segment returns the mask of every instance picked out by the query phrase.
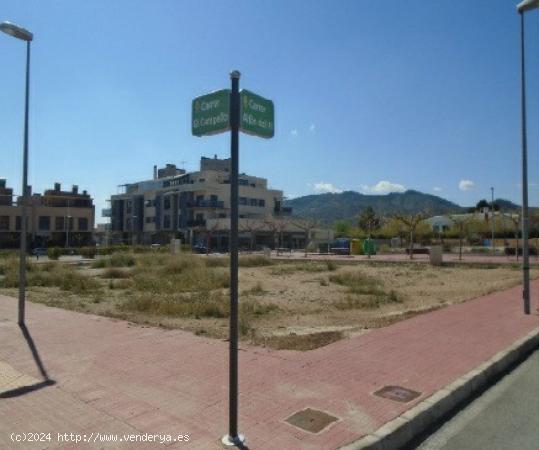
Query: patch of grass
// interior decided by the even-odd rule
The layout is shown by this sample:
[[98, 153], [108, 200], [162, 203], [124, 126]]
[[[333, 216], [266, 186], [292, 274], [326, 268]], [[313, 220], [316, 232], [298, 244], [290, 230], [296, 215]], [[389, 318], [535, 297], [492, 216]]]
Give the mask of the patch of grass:
[[229, 267], [230, 260], [226, 257], [207, 257], [203, 259], [206, 266], [206, 267], [210, 268], [219, 267]]
[[121, 252], [122, 253], [115, 253], [108, 257], [100, 258], [96, 260], [92, 263], [92, 268], [120, 267], [131, 267], [135, 265], [136, 261], [134, 254]]
[[385, 304], [403, 302], [394, 290], [388, 291], [384, 290], [381, 282], [374, 278], [366, 275], [360, 272], [343, 272], [343, 273], [331, 275], [329, 281], [348, 288], [348, 296], [343, 300], [335, 303], [335, 307], [342, 310], [366, 308], [375, 308]]
[[262, 295], [267, 292], [263, 287], [261, 283], [262, 282], [258, 282], [251, 288], [243, 291], [241, 294], [247, 296], [252, 295], [256, 296], [257, 295]]
[[222, 292], [219, 291], [215, 292], [199, 292], [186, 295], [155, 296], [144, 294], [136, 295], [126, 300], [118, 308], [122, 311], [150, 313], [148, 314], [176, 317], [208, 317], [221, 318], [228, 317], [229, 313], [229, 302]]
[[259, 302], [255, 300], [251, 300], [247, 299], [247, 300], [240, 301], [239, 308], [239, 314], [246, 316], [260, 316], [268, 314], [279, 309], [278, 306], [272, 303], [265, 303]]
[[269, 258], [265, 256], [261, 255], [250, 255], [248, 256], [243, 256], [239, 257], [239, 267], [257, 267], [268, 266], [273, 265], [273, 261]]
[[338, 264], [334, 261], [330, 260], [326, 260], [325, 263], [326, 263], [326, 267], [328, 271], [334, 271], [338, 269]]
[[102, 278], [109, 279], [123, 279], [128, 278], [132, 275], [129, 271], [123, 270], [119, 268], [107, 268], [101, 275]]
[[261, 345], [280, 350], [289, 350], [306, 351], [325, 346], [344, 338], [342, 332], [338, 331], [327, 331], [325, 332], [321, 332], [309, 334], [304, 334], [298, 335], [294, 333], [287, 335], [279, 335], [267, 337], [257, 337], [253, 338], [255, 345]]
[[[54, 263], [47, 263], [45, 264], [28, 264], [27, 276], [26, 278], [27, 286], [31, 287], [35, 286], [40, 287], [57, 287], [62, 290], [80, 294], [88, 294], [99, 290], [100, 286], [99, 282], [93, 278], [82, 274], [72, 267]], [[14, 288], [18, 287], [19, 277], [18, 278], [18, 264], [10, 267], [4, 274], [4, 278], [0, 280], [0, 287], [9, 288]]]
[[297, 272], [319, 272], [334, 271], [338, 269], [338, 265], [335, 261], [327, 260], [323, 262], [316, 262], [308, 261], [296, 263], [279, 263], [273, 267], [272, 267], [270, 271], [271, 275], [281, 276], [282, 275], [289, 275], [293, 274]]

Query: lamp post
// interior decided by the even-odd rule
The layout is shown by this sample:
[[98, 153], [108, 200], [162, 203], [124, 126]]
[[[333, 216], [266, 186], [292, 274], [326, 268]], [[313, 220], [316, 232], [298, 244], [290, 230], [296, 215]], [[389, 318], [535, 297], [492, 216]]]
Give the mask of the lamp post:
[[28, 129], [29, 95], [30, 63], [30, 54], [31, 42], [33, 39], [33, 34], [25, 29], [9, 22], [2, 22], [0, 25], [0, 31], [21, 40], [26, 41], [26, 73], [25, 96], [24, 142], [23, 147], [23, 170], [22, 193], [21, 229], [20, 248], [19, 288], [18, 319], [19, 325], [24, 325], [25, 315], [25, 299], [26, 277], [26, 262], [27, 212], [28, 188], [27, 184], [28, 174]]
[[494, 200], [494, 187], [491, 187], [491, 216], [491, 226], [492, 230], [491, 235], [492, 233], [491, 240], [492, 254], [495, 255], [495, 242], [494, 244], [495, 236], [495, 221]]
[[69, 213], [69, 199], [67, 199], [67, 207], [65, 219], [65, 226], [66, 234], [65, 249], [69, 248], [69, 233], [71, 224], [71, 220], [72, 216]]
[[520, 34], [521, 66], [521, 111], [522, 123], [521, 128], [522, 150], [522, 236], [523, 256], [522, 260], [523, 282], [523, 292], [524, 314], [530, 314], [530, 290], [529, 267], [528, 223], [529, 222], [528, 205], [528, 178], [527, 155], [527, 133], [526, 100], [525, 56], [525, 44], [524, 13], [531, 10], [539, 7], [539, 0], [524, 0], [517, 6], [517, 10], [520, 15], [521, 30]]

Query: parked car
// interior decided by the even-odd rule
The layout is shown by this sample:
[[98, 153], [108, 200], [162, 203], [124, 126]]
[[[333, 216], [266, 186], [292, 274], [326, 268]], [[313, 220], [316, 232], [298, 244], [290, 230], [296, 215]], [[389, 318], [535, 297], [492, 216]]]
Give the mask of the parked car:
[[332, 244], [331, 248], [331, 252], [338, 255], [350, 255], [350, 239], [346, 238], [337, 238]]
[[47, 248], [35, 248], [32, 252], [33, 255], [37, 257], [40, 256], [47, 256]]
[[207, 249], [204, 245], [200, 244], [196, 244], [198, 245], [193, 246], [193, 252], [196, 253], [201, 254], [205, 254], [207, 253]]

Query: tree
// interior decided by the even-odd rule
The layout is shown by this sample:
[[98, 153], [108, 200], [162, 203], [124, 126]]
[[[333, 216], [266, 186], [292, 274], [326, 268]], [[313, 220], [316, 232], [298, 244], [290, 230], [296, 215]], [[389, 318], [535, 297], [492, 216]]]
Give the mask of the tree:
[[312, 230], [319, 227], [319, 221], [316, 219], [303, 218], [305, 219], [301, 219], [291, 220], [292, 224], [304, 231], [305, 235], [305, 246], [304, 244], [305, 249], [304, 251], [305, 255], [303, 256], [307, 257], [308, 247], [310, 243], [311, 235]]
[[253, 251], [255, 244], [256, 232], [263, 228], [263, 223], [259, 220], [245, 219], [240, 221], [239, 227], [241, 232], [245, 232], [249, 233], [250, 239], [250, 250]]
[[473, 216], [467, 215], [449, 215], [448, 218], [453, 222], [453, 226], [456, 230], [458, 234], [459, 242], [459, 260], [462, 260], [462, 256], [463, 238], [469, 234], [470, 226], [474, 220], [475, 220]]
[[210, 254], [211, 248], [211, 242], [212, 238], [216, 231], [218, 231], [221, 227], [221, 223], [220, 225], [219, 221], [215, 221], [211, 226], [207, 226], [209, 225], [199, 227], [199, 230], [205, 235], [206, 241], [206, 255]]
[[[492, 208], [492, 204], [485, 199], [481, 199], [476, 205], [475, 207], [475, 211], [479, 211], [483, 208], [488, 208], [489, 210]], [[494, 206], [494, 211], [499, 211], [500, 209], [500, 207], [498, 203], [494, 202], [493, 208]]]
[[349, 236], [351, 232], [351, 228], [352, 228], [349, 222], [343, 220], [339, 220], [334, 223], [333, 226], [336, 238], [337, 237], [347, 237]]
[[521, 216], [518, 214], [511, 214], [510, 219], [514, 233], [515, 233], [516, 245], [515, 251], [517, 262], [519, 258], [519, 240], [521, 225]]
[[[288, 225], [288, 221], [282, 217], [277, 216], [275, 217], [271, 217], [265, 220], [264, 222], [272, 234], [274, 246], [277, 248], [277, 254], [279, 254], [279, 250], [282, 246], [282, 234]], [[276, 246], [276, 240], [278, 236], [279, 241]]]
[[413, 251], [414, 239], [416, 230], [420, 224], [426, 220], [429, 217], [426, 213], [421, 212], [407, 215], [401, 214], [395, 214], [394, 219], [399, 222], [405, 227], [407, 234], [409, 234], [410, 241], [409, 244], [409, 255], [410, 259], [413, 259]]
[[374, 210], [371, 206], [368, 206], [360, 215], [358, 219], [358, 224], [359, 228], [365, 232], [369, 238], [372, 231], [380, 228], [380, 218], [376, 214]]
[[481, 210], [483, 208], [490, 208], [490, 206], [489, 201], [488, 203], [486, 199], [482, 199], [476, 204], [475, 209], [477, 211]]

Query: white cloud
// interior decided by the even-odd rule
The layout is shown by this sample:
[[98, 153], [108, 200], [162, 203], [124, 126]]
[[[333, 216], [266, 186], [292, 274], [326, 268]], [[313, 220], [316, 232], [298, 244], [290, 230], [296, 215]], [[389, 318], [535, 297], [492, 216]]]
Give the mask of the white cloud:
[[314, 191], [317, 193], [339, 193], [343, 192], [343, 190], [338, 188], [331, 183], [329, 183], [321, 181], [322, 182], [315, 183], [314, 186]]
[[473, 181], [469, 180], [460, 180], [459, 184], [458, 186], [460, 190], [465, 191], [471, 190], [475, 187], [475, 183]]
[[315, 132], [316, 131], [316, 127], [315, 124], [311, 124], [309, 128], [310, 133], [311, 132]]
[[403, 185], [384, 180], [383, 180], [372, 186], [365, 185], [361, 185], [361, 191], [365, 193], [380, 194], [385, 194], [393, 192], [403, 192], [407, 189]]
[[296, 137], [298, 134], [298, 130], [296, 129], [292, 129], [290, 133], [291, 133], [292, 136]]
[[442, 190], [442, 188], [440, 187], [433, 187], [433, 191], [436, 192], [441, 192]]

